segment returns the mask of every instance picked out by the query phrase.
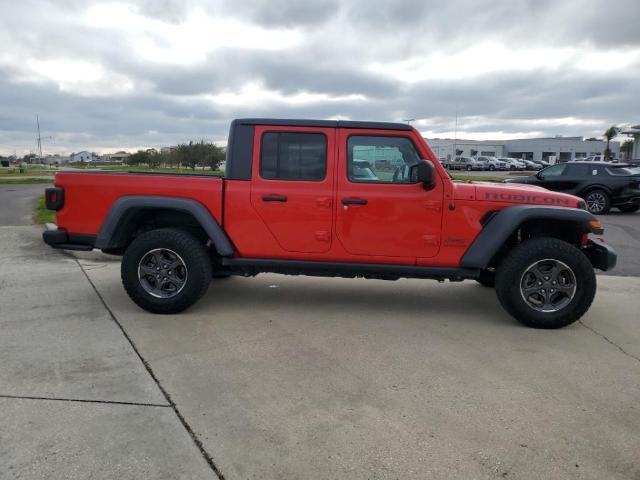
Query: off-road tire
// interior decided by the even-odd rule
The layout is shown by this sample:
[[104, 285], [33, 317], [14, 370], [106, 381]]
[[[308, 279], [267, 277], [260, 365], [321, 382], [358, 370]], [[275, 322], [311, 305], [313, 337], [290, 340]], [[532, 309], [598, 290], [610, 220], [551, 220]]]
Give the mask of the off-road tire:
[[[584, 199], [587, 204], [587, 207], [590, 213], [597, 214], [604, 214], [608, 213], [611, 207], [611, 199], [608, 193], [601, 189], [596, 188], [588, 191], [584, 196]], [[603, 204], [597, 211], [592, 209], [590, 202], [592, 196], [602, 200]]]
[[475, 279], [479, 284], [485, 287], [491, 288], [495, 288], [495, 271], [481, 270], [479, 277]]
[[[174, 314], [184, 311], [199, 299], [206, 291], [211, 281], [212, 276], [211, 259], [206, 247], [194, 236], [182, 230], [170, 228], [163, 228], [144, 233], [137, 237], [127, 248], [124, 254], [121, 265], [121, 277], [123, 285], [128, 295], [138, 306], [152, 313], [165, 314]], [[183, 261], [188, 273], [183, 287], [178, 293], [169, 298], [158, 298], [147, 292], [143, 286], [138, 274], [139, 265], [144, 256], [154, 249], [168, 249], [178, 254]]]
[[[523, 242], [514, 248], [502, 261], [496, 272], [496, 292], [498, 299], [507, 312], [522, 323], [530, 327], [545, 329], [554, 329], [566, 326], [578, 320], [589, 308], [594, 298], [596, 290], [596, 279], [593, 267], [587, 257], [577, 247], [558, 239], [547, 237], [537, 237]], [[521, 290], [524, 275], [534, 263], [547, 259], [563, 263], [571, 269], [575, 280], [575, 292], [569, 303], [559, 310], [550, 312], [544, 312], [536, 310], [527, 303]]]
[[640, 206], [636, 205], [629, 205], [625, 206], [619, 206], [618, 208], [621, 212], [626, 213], [633, 213], [639, 210], [640, 208]]

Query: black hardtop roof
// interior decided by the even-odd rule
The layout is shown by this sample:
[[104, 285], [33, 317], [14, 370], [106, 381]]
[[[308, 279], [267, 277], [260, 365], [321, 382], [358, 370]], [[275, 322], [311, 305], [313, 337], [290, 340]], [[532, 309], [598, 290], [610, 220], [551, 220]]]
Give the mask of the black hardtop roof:
[[353, 128], [354, 129], [370, 129], [393, 130], [400, 130], [407, 131], [412, 130], [411, 126], [403, 123], [381, 122], [359, 121], [331, 120], [295, 119], [256, 118], [243, 118], [232, 121], [237, 124], [250, 125], [298, 126], [307, 127]]

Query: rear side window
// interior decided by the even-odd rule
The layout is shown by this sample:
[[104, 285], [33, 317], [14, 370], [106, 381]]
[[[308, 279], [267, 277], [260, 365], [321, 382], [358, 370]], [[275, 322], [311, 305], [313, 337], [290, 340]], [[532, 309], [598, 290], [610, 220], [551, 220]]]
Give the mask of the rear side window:
[[327, 140], [325, 135], [313, 133], [276, 132], [267, 132], [262, 136], [260, 167], [261, 178], [275, 180], [295, 180], [320, 181], [324, 179], [326, 174], [327, 152]]

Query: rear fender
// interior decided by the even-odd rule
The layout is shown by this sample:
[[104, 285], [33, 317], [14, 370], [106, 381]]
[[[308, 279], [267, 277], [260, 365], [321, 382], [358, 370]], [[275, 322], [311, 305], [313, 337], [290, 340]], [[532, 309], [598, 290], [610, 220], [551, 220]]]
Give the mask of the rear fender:
[[126, 229], [127, 220], [134, 214], [142, 209], [147, 210], [159, 209], [172, 210], [189, 213], [203, 229], [214, 244], [219, 254], [225, 258], [233, 255], [234, 249], [226, 234], [216, 220], [205, 206], [199, 202], [191, 199], [155, 196], [122, 196], [112, 206], [103, 223], [95, 242], [95, 248], [104, 249], [116, 249], [124, 246], [127, 238], [123, 233]]

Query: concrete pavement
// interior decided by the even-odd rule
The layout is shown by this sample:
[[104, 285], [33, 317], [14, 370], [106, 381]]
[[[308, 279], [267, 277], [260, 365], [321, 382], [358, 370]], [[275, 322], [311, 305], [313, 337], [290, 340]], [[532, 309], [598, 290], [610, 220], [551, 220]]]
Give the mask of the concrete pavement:
[[392, 282], [263, 275], [253, 279], [233, 278], [214, 282], [205, 298], [185, 314], [159, 317], [142, 311], [129, 301], [120, 284], [117, 263], [95, 254], [80, 261], [98, 290], [168, 392], [225, 478], [381, 478], [517, 478], [636, 479], [640, 477], [640, 335], [637, 323], [639, 279], [600, 276], [597, 300], [582, 322], [556, 332], [523, 328], [502, 311], [492, 291], [470, 282], [457, 284], [412, 280]]
[[0, 227], [0, 386], [0, 478], [45, 479], [56, 478], [75, 479], [97, 478], [112, 479], [216, 478], [214, 474], [168, 400], [102, 302], [73, 257], [42, 246], [40, 227]]

